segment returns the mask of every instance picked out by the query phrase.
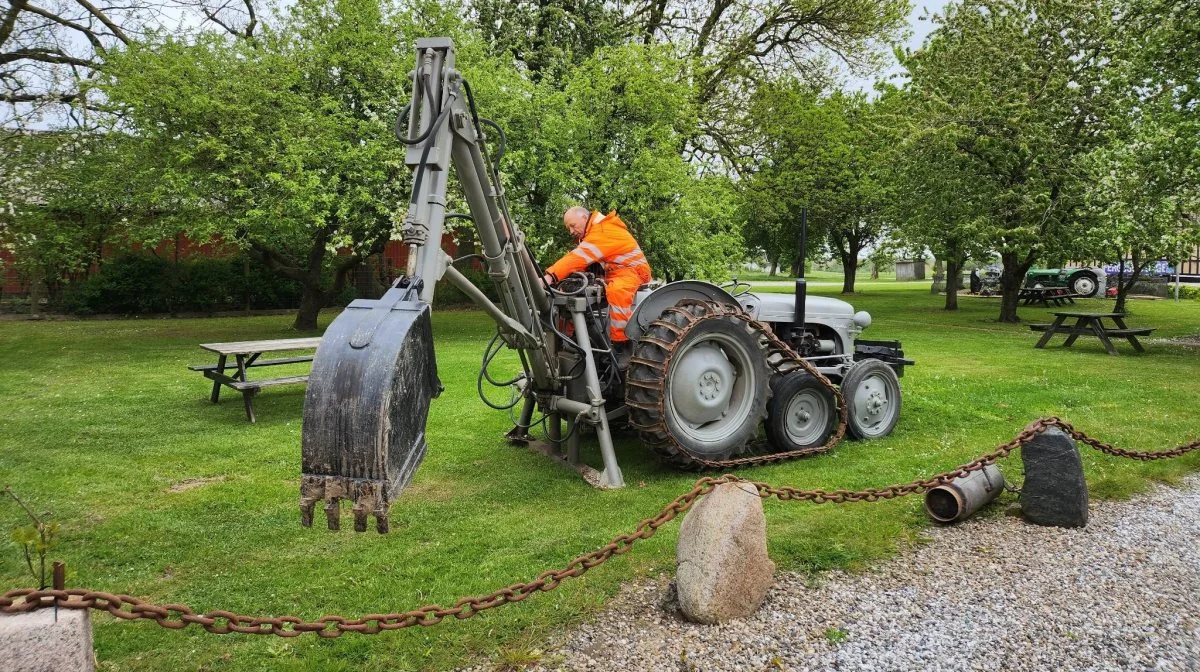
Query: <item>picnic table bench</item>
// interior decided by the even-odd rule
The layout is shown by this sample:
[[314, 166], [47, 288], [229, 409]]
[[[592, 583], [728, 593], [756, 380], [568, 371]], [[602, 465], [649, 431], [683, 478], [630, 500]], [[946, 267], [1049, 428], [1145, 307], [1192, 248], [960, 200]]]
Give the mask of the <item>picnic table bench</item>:
[[[1070, 347], [1081, 336], [1095, 336], [1100, 340], [1109, 354], [1114, 355], [1118, 353], [1110, 337], [1126, 338], [1137, 352], [1145, 352], [1136, 336], [1151, 334], [1156, 328], [1129, 328], [1124, 321], [1125, 313], [1098, 313], [1065, 311], [1053, 312], [1056, 317], [1052, 324], [1030, 324], [1031, 330], [1045, 332], [1035, 347], [1043, 348], [1055, 334], [1069, 334], [1063, 347]], [[1068, 327], [1063, 327], [1068, 318], [1076, 318], [1075, 325]], [[1107, 327], [1104, 323], [1104, 319], [1110, 319], [1116, 328]]]
[[[267, 359], [260, 358], [265, 352], [283, 352], [316, 349], [320, 343], [321, 337], [199, 344], [201, 348], [218, 354], [217, 364], [195, 365], [188, 366], [190, 370], [202, 372], [205, 377], [214, 381], [210, 399], [212, 403], [218, 403], [222, 385], [227, 386], [242, 393], [248, 420], [252, 423], [256, 422], [252, 399], [264, 387], [280, 385], [306, 383], [309, 378], [308, 374], [251, 380], [247, 380], [247, 370], [251, 368], [311, 362], [315, 355], [304, 355]], [[235, 358], [235, 364], [227, 363], [230, 356]]]
[[1029, 287], [1019, 289], [1018, 300], [1022, 301], [1023, 305], [1032, 305], [1036, 303], [1048, 308], [1052, 302], [1057, 307], [1067, 303], [1074, 304], [1074, 299], [1081, 296], [1070, 292], [1066, 287]]

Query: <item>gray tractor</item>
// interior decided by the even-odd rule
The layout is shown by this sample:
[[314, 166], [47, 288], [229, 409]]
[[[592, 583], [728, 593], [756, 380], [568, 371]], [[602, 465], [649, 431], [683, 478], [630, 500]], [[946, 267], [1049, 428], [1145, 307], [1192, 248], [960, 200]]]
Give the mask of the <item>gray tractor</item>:
[[[407, 484], [427, 452], [426, 422], [432, 399], [443, 390], [437, 374], [430, 312], [435, 282], [447, 280], [496, 321], [496, 333], [485, 349], [477, 386], [485, 404], [514, 414], [508, 440], [523, 443], [572, 468], [598, 488], [619, 488], [625, 484], [613, 445], [614, 426], [628, 426], [667, 463], [686, 468], [728, 468], [795, 457], [831, 448], [847, 432], [858, 439], [885, 436], [895, 427], [902, 406], [898, 378], [908, 364], [898, 342], [859, 340], [872, 318], [839, 299], [808, 297], [803, 279], [797, 281], [795, 294], [754, 293], [742, 282], [724, 288], [696, 280], [641, 287], [627, 331], [635, 345], [628, 363], [620, 362], [609, 340], [603, 280], [585, 272], [548, 288], [521, 231], [509, 213], [498, 171], [499, 157], [490, 156], [483, 129], [500, 129], [477, 113], [469, 84], [455, 68], [454, 44], [447, 38], [418, 39], [412, 99], [397, 123], [397, 137], [408, 146], [407, 161], [414, 171], [411, 201], [400, 234], [409, 251], [406, 272], [380, 300], [354, 300], [328, 327], [314, 361], [303, 410], [301, 504], [302, 523], [312, 525], [315, 504], [323, 500], [329, 527], [339, 528], [342, 499], [353, 503], [354, 529], [364, 532], [372, 515], [380, 532], [387, 532], [389, 505]], [[447, 218], [471, 220], [478, 234], [485, 271], [495, 285], [495, 302], [459, 271], [439, 245]], [[518, 352], [522, 370], [497, 380], [489, 366], [504, 347]], [[448, 179], [452, 167], [470, 214], [446, 212]], [[590, 466], [580, 457], [585, 439], [598, 445], [601, 469]], [[511, 390], [510, 401], [498, 405], [483, 392], [485, 383]]]

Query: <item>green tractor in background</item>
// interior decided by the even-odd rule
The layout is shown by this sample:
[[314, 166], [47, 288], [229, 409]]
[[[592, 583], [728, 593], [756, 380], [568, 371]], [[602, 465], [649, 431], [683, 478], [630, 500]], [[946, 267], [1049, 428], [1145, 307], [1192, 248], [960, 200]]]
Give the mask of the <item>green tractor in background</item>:
[[1106, 280], [1106, 274], [1103, 268], [1081, 267], [1066, 267], [1049, 269], [1030, 269], [1025, 276], [1023, 287], [1028, 288], [1064, 288], [1072, 294], [1086, 298], [1104, 295]]

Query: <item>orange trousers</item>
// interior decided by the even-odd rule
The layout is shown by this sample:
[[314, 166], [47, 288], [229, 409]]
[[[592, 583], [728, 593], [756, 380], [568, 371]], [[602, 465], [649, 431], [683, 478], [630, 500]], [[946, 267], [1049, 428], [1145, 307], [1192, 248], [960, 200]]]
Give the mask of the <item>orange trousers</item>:
[[632, 268], [619, 268], [606, 273], [606, 296], [609, 306], [609, 337], [614, 343], [629, 341], [625, 329], [632, 314], [632, 305], [639, 286], [650, 281], [650, 270], [648, 264], [642, 263]]

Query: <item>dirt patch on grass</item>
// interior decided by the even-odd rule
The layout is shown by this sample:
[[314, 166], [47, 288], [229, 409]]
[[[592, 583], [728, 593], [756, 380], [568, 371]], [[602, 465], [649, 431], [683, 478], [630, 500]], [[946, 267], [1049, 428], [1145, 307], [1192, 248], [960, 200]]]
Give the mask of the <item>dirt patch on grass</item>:
[[1194, 335], [1175, 338], [1166, 338], [1146, 339], [1152, 343], [1156, 343], [1168, 345], [1175, 345], [1200, 348], [1200, 335]]
[[406, 500], [410, 498], [427, 501], [446, 501], [451, 499], [456, 495], [454, 483], [443, 481], [423, 481], [410, 484], [402, 493], [401, 498]]
[[172, 493], [181, 493], [213, 483], [220, 482], [226, 479], [223, 475], [218, 477], [192, 478], [184, 479], [173, 484], [163, 492]]

